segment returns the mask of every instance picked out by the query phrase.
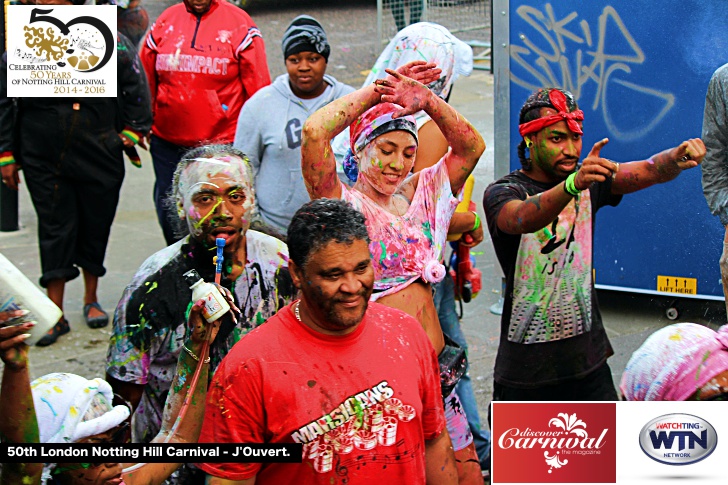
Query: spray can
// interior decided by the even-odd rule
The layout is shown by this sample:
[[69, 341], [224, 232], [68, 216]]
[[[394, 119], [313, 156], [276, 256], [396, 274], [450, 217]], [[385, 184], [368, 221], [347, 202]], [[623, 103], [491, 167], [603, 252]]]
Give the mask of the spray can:
[[209, 324], [218, 319], [224, 314], [230, 310], [230, 306], [215, 285], [204, 281], [196, 270], [192, 269], [183, 275], [193, 293], [191, 299], [195, 302], [201, 299], [205, 299], [205, 305], [203, 309], [203, 316]]
[[29, 330], [31, 337], [25, 340], [26, 344], [33, 345], [49, 331], [62, 317], [62, 311], [53, 302], [4, 256], [0, 253], [0, 311], [25, 310], [29, 312], [22, 321], [35, 321], [36, 325]]

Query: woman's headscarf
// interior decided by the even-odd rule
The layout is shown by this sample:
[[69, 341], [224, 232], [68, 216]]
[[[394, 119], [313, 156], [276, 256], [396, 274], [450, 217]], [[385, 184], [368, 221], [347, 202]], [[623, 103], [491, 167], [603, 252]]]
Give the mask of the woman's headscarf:
[[[385, 69], [395, 69], [412, 61], [419, 60], [436, 63], [442, 71], [441, 77], [427, 86], [442, 99], [447, 99], [454, 82], [460, 75], [469, 76], [473, 68], [473, 57], [472, 48], [449, 32], [446, 28], [438, 24], [427, 22], [418, 22], [407, 27], [398, 32], [385, 48], [378, 58], [364, 83], [363, 87], [387, 76]], [[352, 150], [346, 145], [345, 132], [332, 141], [332, 146], [338, 157], [344, 156], [342, 163], [344, 172], [350, 180], [356, 181], [358, 174], [356, 164], [352, 157]], [[425, 122], [430, 119], [423, 111], [413, 115], [418, 129]]]
[[620, 390], [628, 401], [684, 401], [704, 386], [717, 375], [728, 370], [728, 325], [722, 326], [717, 332], [704, 326], [693, 323], [681, 323], [670, 325], [655, 332], [634, 352], [628, 363], [621, 379]]
[[358, 161], [355, 154], [360, 152], [368, 144], [379, 136], [389, 132], [399, 130], [408, 132], [418, 141], [417, 125], [413, 116], [406, 116], [394, 119], [392, 115], [402, 107], [391, 103], [380, 103], [369, 109], [356, 120], [350, 127], [350, 148], [343, 162], [344, 171], [351, 180], [356, 180], [358, 173]]

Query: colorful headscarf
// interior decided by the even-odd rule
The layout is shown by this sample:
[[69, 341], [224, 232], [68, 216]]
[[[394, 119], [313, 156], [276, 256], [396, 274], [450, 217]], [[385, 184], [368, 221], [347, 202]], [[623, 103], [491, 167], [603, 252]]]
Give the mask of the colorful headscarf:
[[716, 332], [702, 325], [691, 323], [681, 323], [670, 325], [655, 332], [633, 353], [622, 376], [620, 390], [628, 401], [682, 401], [687, 399], [717, 375], [728, 370], [728, 325], [724, 325]]
[[[385, 68], [396, 69], [412, 61], [419, 60], [436, 63], [442, 71], [441, 77], [427, 86], [442, 99], [447, 99], [453, 85], [459, 76], [469, 76], [473, 69], [473, 52], [470, 46], [456, 37], [446, 28], [438, 24], [427, 22], [418, 22], [400, 30], [384, 49], [377, 60], [362, 86], [370, 85], [377, 79], [384, 79], [387, 75]], [[342, 160], [343, 171], [351, 181], [356, 181], [358, 175], [356, 161], [352, 159], [352, 151], [347, 148], [346, 131], [334, 138], [332, 146], [338, 160]], [[423, 111], [413, 114], [419, 127], [429, 118]]]
[[542, 117], [536, 119], [519, 125], [519, 133], [522, 136], [538, 132], [544, 128], [565, 120], [569, 130], [579, 135], [583, 134], [582, 130], [577, 121], [584, 121], [584, 114], [582, 110], [576, 110], [569, 112], [566, 97], [559, 89], [552, 89], [549, 93], [549, 98], [557, 113]]
[[393, 119], [393, 113], [403, 108], [391, 103], [380, 103], [366, 111], [350, 127], [350, 147], [343, 163], [345, 172], [350, 179], [355, 181], [358, 175], [358, 163], [355, 155], [380, 135], [393, 131], [401, 130], [411, 133], [417, 143], [418, 138], [416, 122], [413, 116], [407, 116]]

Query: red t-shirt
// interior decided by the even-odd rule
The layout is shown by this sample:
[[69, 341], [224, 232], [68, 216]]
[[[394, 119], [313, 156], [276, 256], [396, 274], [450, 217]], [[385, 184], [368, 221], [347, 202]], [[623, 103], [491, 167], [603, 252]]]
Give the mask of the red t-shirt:
[[345, 484], [400, 483], [425, 483], [424, 441], [437, 438], [445, 426], [436, 354], [420, 324], [406, 313], [370, 302], [365, 317], [353, 333], [343, 336], [330, 336], [315, 331], [296, 320], [290, 304], [236, 344], [217, 369], [210, 388], [200, 442], [237, 443], [304, 443], [303, 464], [199, 464], [208, 473], [230, 480], [241, 480], [256, 476], [256, 484]]

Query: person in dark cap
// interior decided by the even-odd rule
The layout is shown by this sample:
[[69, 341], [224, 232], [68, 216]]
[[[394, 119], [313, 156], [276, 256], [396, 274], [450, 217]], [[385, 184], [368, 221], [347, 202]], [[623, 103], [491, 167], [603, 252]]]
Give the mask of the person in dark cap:
[[248, 156], [255, 171], [255, 187], [258, 194], [259, 213], [263, 221], [284, 234], [293, 215], [300, 206], [309, 200], [301, 172], [301, 128], [309, 115], [334, 100], [354, 91], [353, 87], [341, 83], [331, 76], [325, 74], [328, 60], [331, 50], [325, 31], [318, 21], [308, 15], [300, 15], [292, 21], [283, 35], [282, 50], [287, 73], [280, 76], [270, 85], [259, 90], [244, 106], [239, 116], [234, 145]]
[[[111, 97], [97, 97], [11, 98], [7, 96], [6, 56], [0, 62], [0, 166], [3, 183], [11, 190], [18, 190], [20, 167], [37, 215], [39, 248], [42, 272], [39, 284], [46, 289], [50, 299], [64, 311], [65, 284], [82, 274], [84, 290], [82, 313], [87, 327], [96, 328], [107, 326], [109, 320], [98, 299], [99, 279], [105, 275], [104, 260], [125, 171], [123, 153], [138, 156], [135, 147], [152, 125], [149, 90], [136, 49], [122, 33], [116, 37], [118, 84], [117, 96]], [[42, 346], [50, 345], [72, 330], [68, 320], [63, 316], [36, 345]], [[38, 5], [75, 5], [81, 0], [37, 0]]]

